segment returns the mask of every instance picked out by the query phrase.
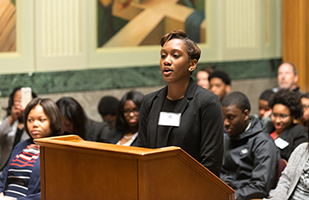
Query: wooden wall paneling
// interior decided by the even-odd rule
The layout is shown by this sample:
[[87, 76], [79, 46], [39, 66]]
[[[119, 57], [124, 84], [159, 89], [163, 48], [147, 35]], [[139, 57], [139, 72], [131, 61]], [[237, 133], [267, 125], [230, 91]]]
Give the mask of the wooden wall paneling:
[[299, 77], [298, 84], [301, 90], [305, 92], [309, 92], [309, 78], [308, 80], [309, 54], [308, 52], [309, 48], [309, 14], [308, 10], [309, 6], [309, 1], [305, 0], [283, 0], [283, 61], [289, 61], [294, 63], [298, 71]]
[[0, 52], [5, 52], [16, 51], [16, 33], [15, 29], [16, 19], [16, 15], [15, 11], [16, 11], [15, 7], [11, 1], [9, 0], [1, 0], [0, 3]]
[[[35, 70], [34, 61], [34, 22], [34, 0], [26, 0], [28, 1], [16, 0], [15, 3], [15, 7], [10, 0], [0, 0], [0, 40], [5, 41], [4, 46], [0, 45], [0, 64], [1, 68], [0, 72], [1, 74], [24, 73], [32, 72]], [[4, 26], [6, 31], [2, 31]], [[0, 44], [4, 44], [1, 41]]]

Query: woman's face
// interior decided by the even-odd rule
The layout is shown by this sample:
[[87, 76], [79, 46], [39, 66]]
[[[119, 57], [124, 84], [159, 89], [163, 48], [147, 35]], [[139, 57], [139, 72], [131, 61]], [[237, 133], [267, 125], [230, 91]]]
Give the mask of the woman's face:
[[69, 119], [65, 118], [63, 118], [63, 122], [66, 134], [67, 133], [74, 133], [74, 128], [73, 124]]
[[123, 114], [127, 124], [131, 127], [134, 127], [138, 125], [139, 121], [139, 109], [132, 100], [127, 100], [124, 105], [123, 110]]
[[273, 108], [272, 117], [272, 121], [277, 133], [279, 134], [283, 132], [285, 129], [291, 125], [293, 121], [293, 117], [290, 115], [290, 111], [288, 107], [282, 104], [275, 104], [275, 105]]
[[190, 76], [192, 71], [195, 69], [197, 60], [192, 60], [190, 59], [187, 52], [186, 46], [182, 40], [178, 39], [173, 39], [171, 40], [166, 42], [163, 46], [161, 50], [160, 68], [164, 79], [167, 83], [176, 83], [180, 81], [187, 80]]
[[203, 71], [199, 71], [199, 73], [198, 71], [196, 76], [197, 80], [197, 84], [206, 89], [209, 90], [210, 88], [209, 79], [208, 81], [209, 74], [207, 72]]
[[27, 126], [29, 133], [33, 139], [42, 138], [50, 136], [52, 133], [51, 129], [50, 128], [50, 121], [48, 117], [46, 115], [41, 105], [38, 105], [32, 109], [29, 113], [28, 117], [27, 118]]

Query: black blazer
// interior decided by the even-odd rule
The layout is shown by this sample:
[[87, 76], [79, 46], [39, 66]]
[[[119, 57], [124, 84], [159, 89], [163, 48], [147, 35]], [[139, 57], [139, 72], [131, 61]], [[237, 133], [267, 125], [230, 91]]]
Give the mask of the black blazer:
[[[103, 141], [109, 143], [113, 144], [117, 144], [118, 141], [122, 138], [124, 134], [120, 132], [115, 129], [112, 129], [108, 134], [108, 135], [105, 141]], [[134, 140], [130, 146], [137, 146], [137, 141], [138, 135]]]
[[181, 113], [181, 121], [179, 127], [169, 127], [166, 137], [157, 142], [157, 132], [159, 116], [165, 99], [167, 95], [167, 87], [155, 92], [146, 95], [141, 107], [140, 113], [139, 130], [138, 145], [142, 147], [155, 148], [169, 146], [177, 146], [182, 148], [199, 162], [219, 177], [221, 168], [223, 155], [223, 116], [219, 99], [216, 95], [205, 89], [199, 86], [191, 79], [184, 97], [175, 109], [174, 113]]
[[110, 131], [106, 122], [100, 122], [94, 121], [89, 119], [87, 124], [86, 129], [85, 140], [92, 141], [96, 141], [96, 142], [100, 141], [100, 137], [102, 137], [102, 135], [106, 135]]

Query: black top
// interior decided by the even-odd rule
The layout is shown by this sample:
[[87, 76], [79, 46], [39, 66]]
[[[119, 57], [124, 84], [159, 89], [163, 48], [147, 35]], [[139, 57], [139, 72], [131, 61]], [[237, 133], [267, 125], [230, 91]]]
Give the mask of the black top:
[[[175, 137], [174, 133], [168, 136], [168, 129], [171, 127], [169, 126], [158, 125], [157, 134], [157, 146], [160, 147], [160, 144], [164, 143], [161, 141], [174, 141]], [[162, 110], [164, 112], [174, 112], [176, 107], [179, 103], [181, 100], [182, 99], [172, 101], [167, 98], [165, 98], [165, 99]], [[172, 144], [168, 144], [168, 146], [174, 145]], [[165, 138], [168, 137], [170, 138]]]
[[[99, 141], [102, 142], [114, 144], [117, 144], [118, 141], [121, 140], [124, 135], [125, 134], [121, 132], [116, 130], [116, 128], [113, 129], [107, 134], [103, 136], [105, 137], [101, 137]], [[137, 143], [138, 139], [138, 135], [131, 144], [130, 146], [138, 146]]]

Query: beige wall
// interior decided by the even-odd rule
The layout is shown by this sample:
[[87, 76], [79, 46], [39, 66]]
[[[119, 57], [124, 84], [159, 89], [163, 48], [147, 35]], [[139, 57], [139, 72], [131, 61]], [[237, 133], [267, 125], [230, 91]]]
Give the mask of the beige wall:
[[[86, 69], [101, 68], [141, 66], [152, 66], [158, 63], [159, 46], [153, 46], [117, 48], [96, 48], [97, 23], [96, 6], [97, 0], [85, 0], [65, 1], [47, 0], [41, 1], [29, 0], [25, 1], [16, 0], [17, 32], [17, 52], [0, 54], [0, 66], [11, 66], [0, 69], [0, 73], [19, 73]], [[203, 53], [200, 62], [218, 62], [236, 60], [254, 60], [266, 58], [281, 58], [281, 0], [206, 0], [206, 10], [205, 31], [206, 44], [200, 44]]]

